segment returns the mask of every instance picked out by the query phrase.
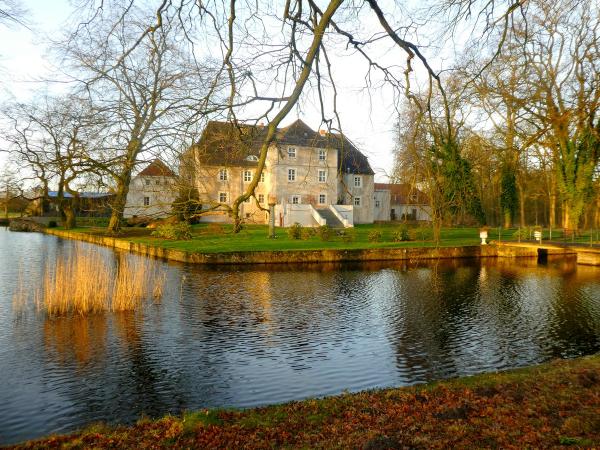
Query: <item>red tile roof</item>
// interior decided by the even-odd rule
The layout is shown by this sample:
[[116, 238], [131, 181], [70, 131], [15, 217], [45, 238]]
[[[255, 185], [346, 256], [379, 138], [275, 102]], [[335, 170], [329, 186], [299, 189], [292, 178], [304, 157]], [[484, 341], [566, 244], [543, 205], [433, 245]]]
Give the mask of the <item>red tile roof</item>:
[[377, 190], [390, 190], [390, 202], [392, 205], [397, 204], [420, 205], [429, 205], [429, 200], [426, 194], [421, 191], [417, 188], [407, 183], [394, 184], [380, 183], [375, 183], [374, 188]]
[[159, 159], [155, 159], [137, 175], [144, 176], [167, 176], [172, 177], [176, 176], [174, 172], [166, 166], [166, 164]]

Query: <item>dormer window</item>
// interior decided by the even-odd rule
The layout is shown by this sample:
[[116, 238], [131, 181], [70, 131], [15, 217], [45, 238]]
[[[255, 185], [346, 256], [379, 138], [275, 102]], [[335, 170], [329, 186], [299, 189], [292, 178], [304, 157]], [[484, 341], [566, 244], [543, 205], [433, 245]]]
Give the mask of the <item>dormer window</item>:
[[297, 152], [295, 147], [288, 147], [288, 157], [291, 158], [296, 158], [296, 156]]
[[245, 158], [247, 161], [251, 161], [254, 162], [258, 161], [258, 157], [255, 155], [250, 155]]
[[228, 181], [228, 170], [226, 169], [221, 169], [220, 168], [218, 177], [219, 181]]

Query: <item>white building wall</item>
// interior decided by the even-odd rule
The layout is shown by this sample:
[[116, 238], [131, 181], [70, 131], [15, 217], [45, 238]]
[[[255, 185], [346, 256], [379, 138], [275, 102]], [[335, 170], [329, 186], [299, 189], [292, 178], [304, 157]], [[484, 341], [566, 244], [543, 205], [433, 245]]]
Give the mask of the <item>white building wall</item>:
[[172, 215], [172, 204], [177, 197], [175, 178], [163, 176], [136, 176], [131, 181], [124, 211], [124, 218], [130, 218], [135, 216], [140, 217], [163, 218]]
[[374, 217], [374, 176], [372, 175], [346, 173], [342, 175], [339, 184], [339, 199], [341, 203], [353, 206], [353, 216], [355, 224], [373, 223]]
[[391, 194], [389, 190], [374, 190], [374, 221], [390, 221], [390, 204]]

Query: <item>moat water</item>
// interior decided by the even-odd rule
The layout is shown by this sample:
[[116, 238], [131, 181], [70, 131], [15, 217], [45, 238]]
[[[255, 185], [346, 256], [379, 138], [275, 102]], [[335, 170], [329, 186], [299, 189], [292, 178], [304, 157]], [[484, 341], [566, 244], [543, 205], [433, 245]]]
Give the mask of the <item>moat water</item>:
[[[569, 358], [600, 352], [600, 269], [562, 261], [539, 266], [535, 260], [450, 261], [418, 265], [402, 263], [287, 266], [203, 267], [157, 261], [167, 276], [162, 302], [149, 302], [135, 312], [51, 318], [31, 307], [20, 313], [13, 311], [12, 298], [21, 278], [31, 289], [39, 285], [45, 265], [64, 257], [76, 247], [91, 248], [89, 244], [78, 243], [36, 233], [14, 233], [0, 227], [0, 444], [13, 443], [51, 433], [64, 433], [94, 422], [131, 423], [143, 415], [152, 417], [209, 407], [248, 407], [352, 391], [405, 385], [535, 364], [558, 358]], [[95, 246], [110, 265], [123, 258], [142, 258]]]

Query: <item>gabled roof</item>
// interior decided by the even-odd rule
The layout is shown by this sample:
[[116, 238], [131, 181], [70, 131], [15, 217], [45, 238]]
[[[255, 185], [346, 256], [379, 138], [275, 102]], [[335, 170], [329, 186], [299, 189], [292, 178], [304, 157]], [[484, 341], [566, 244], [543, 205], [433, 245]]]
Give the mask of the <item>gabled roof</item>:
[[155, 159], [142, 170], [137, 176], [159, 176], [176, 177], [175, 173], [163, 162], [159, 158]]
[[390, 202], [392, 205], [396, 204], [417, 205], [429, 205], [429, 200], [427, 195], [411, 184], [405, 183], [394, 184], [380, 183], [375, 183], [374, 187], [375, 191], [382, 190], [390, 190]]
[[[268, 128], [260, 125], [235, 124], [227, 122], [210, 121], [203, 132], [199, 141], [195, 146], [200, 161], [208, 165], [251, 166], [258, 164], [251, 157], [258, 156]], [[299, 119], [289, 126], [277, 129], [274, 141], [280, 145], [293, 145], [309, 147], [336, 149], [339, 153], [338, 164], [338, 170], [349, 173], [366, 174], [374, 174], [366, 157], [345, 136], [335, 133], [326, 133], [322, 134], [313, 130], [301, 120]]]

